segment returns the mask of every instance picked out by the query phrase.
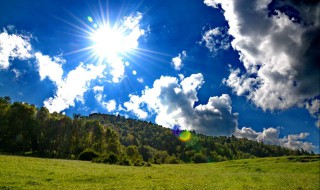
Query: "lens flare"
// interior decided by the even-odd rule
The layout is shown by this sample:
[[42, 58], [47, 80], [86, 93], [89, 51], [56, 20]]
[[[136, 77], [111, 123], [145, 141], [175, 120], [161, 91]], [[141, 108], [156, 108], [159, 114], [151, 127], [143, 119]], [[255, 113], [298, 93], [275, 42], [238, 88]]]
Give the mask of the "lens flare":
[[89, 16], [87, 17], [88, 21], [92, 23], [93, 21], [92, 17]]
[[190, 140], [192, 135], [191, 134], [189, 131], [182, 131], [179, 135], [178, 139], [183, 142], [186, 142]]
[[180, 141], [185, 142], [189, 141], [191, 139], [192, 135], [189, 131], [182, 130], [179, 128], [182, 128], [178, 125], [174, 125], [171, 130], [172, 130], [172, 133], [176, 136], [177, 136]]

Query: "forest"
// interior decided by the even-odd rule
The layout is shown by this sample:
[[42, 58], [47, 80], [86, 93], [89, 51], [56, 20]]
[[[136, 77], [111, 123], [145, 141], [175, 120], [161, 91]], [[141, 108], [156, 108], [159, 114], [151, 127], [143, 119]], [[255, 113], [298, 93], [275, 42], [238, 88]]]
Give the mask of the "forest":
[[36, 106], [21, 102], [12, 102], [10, 97], [0, 97], [0, 154], [9, 154], [51, 158], [74, 159], [85, 160], [102, 163], [142, 166], [142, 165], [159, 164], [202, 163], [260, 157], [309, 155], [315, 153], [302, 150], [294, 150], [280, 146], [270, 145], [242, 138], [230, 137], [222, 136], [216, 137], [198, 134], [194, 131], [188, 131], [191, 140], [181, 140], [177, 134], [185, 131], [174, 130], [157, 125], [150, 122], [136, 120], [117, 115], [111, 115], [96, 113], [85, 116], [78, 114], [74, 114], [72, 118], [57, 112], [49, 113], [48, 109], [44, 107], [38, 108]]

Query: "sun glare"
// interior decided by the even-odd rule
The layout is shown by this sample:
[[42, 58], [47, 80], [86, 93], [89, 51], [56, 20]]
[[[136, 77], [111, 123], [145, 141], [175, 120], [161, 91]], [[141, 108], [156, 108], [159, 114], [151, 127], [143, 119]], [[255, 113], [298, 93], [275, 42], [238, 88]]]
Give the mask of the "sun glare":
[[128, 53], [131, 49], [135, 48], [135, 41], [131, 39], [132, 37], [130, 33], [128, 34], [125, 28], [119, 27], [120, 28], [107, 26], [102, 26], [94, 31], [91, 35], [91, 39], [93, 43], [92, 47], [94, 52], [98, 57], [103, 59], [107, 58], [111, 58], [119, 55], [122, 54]]
[[126, 52], [126, 51], [131, 48], [126, 44], [126, 36], [120, 31], [116, 29], [108, 27], [109, 26], [103, 26], [95, 31], [92, 35], [91, 38], [94, 44], [93, 45], [93, 49], [95, 53], [98, 57], [107, 58], [105, 57], [115, 56], [119, 54], [120, 53]]

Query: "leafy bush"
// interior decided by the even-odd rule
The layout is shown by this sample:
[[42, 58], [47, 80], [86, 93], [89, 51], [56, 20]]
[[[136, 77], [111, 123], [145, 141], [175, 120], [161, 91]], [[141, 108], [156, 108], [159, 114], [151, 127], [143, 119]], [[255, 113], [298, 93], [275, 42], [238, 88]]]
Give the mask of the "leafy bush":
[[149, 167], [153, 165], [150, 164], [152, 163], [146, 162], [144, 164], [145, 167]]
[[118, 155], [114, 154], [110, 154], [108, 155], [104, 155], [97, 157], [92, 160], [92, 162], [99, 163], [117, 164], [119, 164], [119, 159]]
[[170, 156], [166, 158], [165, 161], [166, 164], [178, 164], [182, 163], [181, 160], [180, 160], [175, 156]]
[[206, 163], [207, 161], [207, 160], [206, 156], [200, 153], [196, 153], [193, 158], [194, 163]]
[[120, 166], [121, 165], [129, 166], [133, 164], [132, 163], [130, 159], [125, 156], [124, 157], [123, 156], [119, 162]]
[[95, 158], [99, 157], [99, 154], [92, 149], [88, 148], [86, 149], [82, 152], [81, 152], [79, 156], [79, 160], [91, 161]]
[[114, 164], [118, 162], [118, 160], [119, 160], [117, 155], [115, 154], [110, 154], [103, 160], [103, 164], [104, 163]]

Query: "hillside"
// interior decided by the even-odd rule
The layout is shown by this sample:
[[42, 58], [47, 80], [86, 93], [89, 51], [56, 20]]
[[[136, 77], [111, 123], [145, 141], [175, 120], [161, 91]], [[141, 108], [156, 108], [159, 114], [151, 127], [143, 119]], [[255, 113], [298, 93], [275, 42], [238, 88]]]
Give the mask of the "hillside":
[[305, 190], [303, 189], [315, 190], [319, 189], [319, 172], [320, 165], [319, 156], [297, 157], [266, 158], [237, 160], [205, 164], [154, 165], [151, 167], [127, 167], [115, 165], [95, 164], [96, 163], [65, 160], [45, 159], [11, 156], [0, 156], [0, 189], [122, 189], [209, 189], [269, 189], [280, 189], [287, 190], [296, 189]]
[[304, 155], [311, 154], [303, 150], [292, 150], [284, 147], [268, 145], [246, 139], [239, 139], [235, 137], [215, 137], [198, 134], [193, 131], [182, 131], [177, 128], [173, 130], [156, 125], [152, 123], [131, 119], [127, 119], [121, 116], [108, 115], [104, 114], [92, 114], [88, 116], [74, 115], [73, 119], [67, 116], [57, 113], [50, 113], [45, 107], [37, 108], [33, 105], [17, 102], [11, 103], [9, 97], [0, 98], [0, 152], [22, 155], [32, 155], [41, 157], [89, 160], [94, 159], [95, 162], [100, 162], [125, 165], [142, 165], [146, 162], [157, 164], [166, 163], [176, 164], [179, 163], [200, 163], [249, 158], [260, 157]]
[[[165, 151], [170, 155], [173, 155], [185, 162], [190, 162], [196, 153], [201, 153], [207, 161], [221, 161], [233, 159], [238, 159], [258, 157], [282, 156], [287, 155], [297, 155], [310, 154], [303, 150], [293, 150], [278, 146], [268, 145], [242, 138], [237, 138], [233, 136], [229, 137], [223, 136], [215, 137], [198, 134], [192, 130], [191, 135], [191, 139], [185, 143], [174, 135], [172, 130], [152, 123], [131, 119], [127, 119], [121, 116], [108, 115], [104, 114], [92, 114], [88, 117], [83, 117], [83, 119], [90, 120], [98, 120], [103, 125], [111, 128], [119, 134], [121, 143], [126, 146], [135, 145], [141, 149], [147, 149], [151, 147], [156, 150]], [[145, 160], [147, 160], [151, 157], [143, 154]]]

